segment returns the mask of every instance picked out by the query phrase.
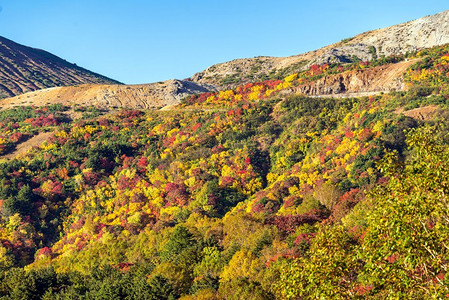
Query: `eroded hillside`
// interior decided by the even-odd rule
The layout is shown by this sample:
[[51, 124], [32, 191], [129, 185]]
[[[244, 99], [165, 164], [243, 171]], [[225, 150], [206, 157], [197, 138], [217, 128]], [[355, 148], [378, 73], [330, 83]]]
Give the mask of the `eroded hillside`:
[[421, 18], [416, 20], [386, 28], [366, 32], [320, 49], [303, 54], [287, 57], [260, 57], [245, 59], [237, 59], [232, 61], [214, 65], [192, 76], [192, 81], [203, 83], [213, 84], [221, 88], [233, 87], [242, 82], [249, 82], [257, 80], [276, 79], [293, 72], [306, 69], [312, 65], [317, 64], [341, 62], [366, 61], [384, 56], [390, 56], [444, 44], [449, 43], [449, 10], [438, 14]]
[[42, 50], [24, 46], [2, 37], [0, 37], [0, 98], [10, 97], [27, 92], [50, 87], [63, 86], [91, 83], [104, 84], [118, 84], [119, 82], [79, 67], [75, 64], [70, 63], [48, 52]]
[[107, 108], [119, 108], [124, 107], [128, 108], [143, 109], [159, 108], [168, 105], [178, 104], [181, 99], [192, 94], [207, 92], [211, 88], [191, 82], [176, 80], [170, 80], [162, 82], [142, 85], [109, 85], [89, 84], [77, 86], [62, 87], [58, 87], [35, 91], [11, 98], [5, 99], [0, 101], [0, 107], [4, 109], [8, 107], [30, 105], [41, 106], [58, 103], [62, 104], [88, 106], [92, 105]]
[[410, 60], [401, 62], [394, 64], [385, 65], [371, 68], [344, 72], [340, 74], [330, 75], [309, 83], [303, 84], [296, 87], [292, 88], [292, 92], [310, 96], [335, 95], [345, 96], [349, 94], [366, 93], [375, 93], [395, 91], [402, 91], [406, 89], [403, 76], [406, 71], [405, 70], [418, 60]]

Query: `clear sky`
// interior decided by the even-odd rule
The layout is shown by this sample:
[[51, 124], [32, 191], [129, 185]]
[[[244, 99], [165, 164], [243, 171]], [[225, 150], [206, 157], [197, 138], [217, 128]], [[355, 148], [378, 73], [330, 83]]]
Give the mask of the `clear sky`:
[[300, 0], [184, 0], [158, 1], [146, 0], [0, 0], [0, 35], [22, 44], [43, 49], [78, 65], [125, 83], [146, 83], [175, 78], [184, 79], [213, 64], [239, 58], [261, 56], [287, 56], [307, 52], [366, 31], [393, 25], [449, 9], [449, 0], [410, 0], [398, 1]]

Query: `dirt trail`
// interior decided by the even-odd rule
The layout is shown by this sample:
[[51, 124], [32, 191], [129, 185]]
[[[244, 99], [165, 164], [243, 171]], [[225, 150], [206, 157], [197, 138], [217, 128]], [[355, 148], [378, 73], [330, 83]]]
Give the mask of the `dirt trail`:
[[49, 138], [53, 135], [53, 132], [42, 132], [17, 145], [15, 150], [14, 151], [4, 155], [0, 156], [1, 158], [12, 159], [16, 158], [18, 155], [26, 153], [28, 150], [35, 146], [39, 146], [40, 145]]

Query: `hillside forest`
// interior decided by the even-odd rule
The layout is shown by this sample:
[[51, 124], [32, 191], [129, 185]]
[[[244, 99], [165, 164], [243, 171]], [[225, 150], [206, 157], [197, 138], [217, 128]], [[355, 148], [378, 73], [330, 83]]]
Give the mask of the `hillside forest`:
[[[0, 157], [0, 299], [395, 299], [441, 299], [449, 295], [449, 72], [449, 45], [392, 57], [381, 57], [369, 62], [315, 65], [304, 71], [294, 70], [282, 77], [242, 85], [233, 89], [190, 96], [169, 110], [105, 110], [100, 107], [49, 105], [42, 107], [18, 107], [0, 111], [0, 155], [11, 155], [20, 144], [41, 133], [52, 133], [47, 141], [11, 158]], [[417, 60], [403, 76], [407, 90], [356, 98], [309, 97], [289, 92], [292, 87], [333, 74], [395, 63], [412, 58]]]

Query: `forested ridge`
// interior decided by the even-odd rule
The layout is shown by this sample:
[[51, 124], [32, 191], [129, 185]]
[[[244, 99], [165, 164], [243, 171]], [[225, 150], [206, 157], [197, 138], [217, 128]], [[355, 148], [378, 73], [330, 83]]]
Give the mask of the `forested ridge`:
[[[0, 154], [11, 153], [20, 143], [42, 132], [52, 132], [52, 136], [44, 143], [12, 159], [0, 160], [0, 299], [250, 299], [443, 298], [449, 295], [447, 268], [449, 257], [449, 167], [449, 99], [449, 49], [448, 45], [392, 57], [384, 57], [368, 62], [315, 65], [305, 71], [293, 70], [286, 77], [242, 85], [230, 90], [191, 96], [170, 110], [129, 110], [107, 111], [94, 107], [51, 105], [43, 107], [21, 107], [0, 111]], [[407, 90], [357, 98], [311, 98], [291, 93], [292, 87], [332, 74], [390, 64], [410, 58], [417, 59], [404, 76]]]

